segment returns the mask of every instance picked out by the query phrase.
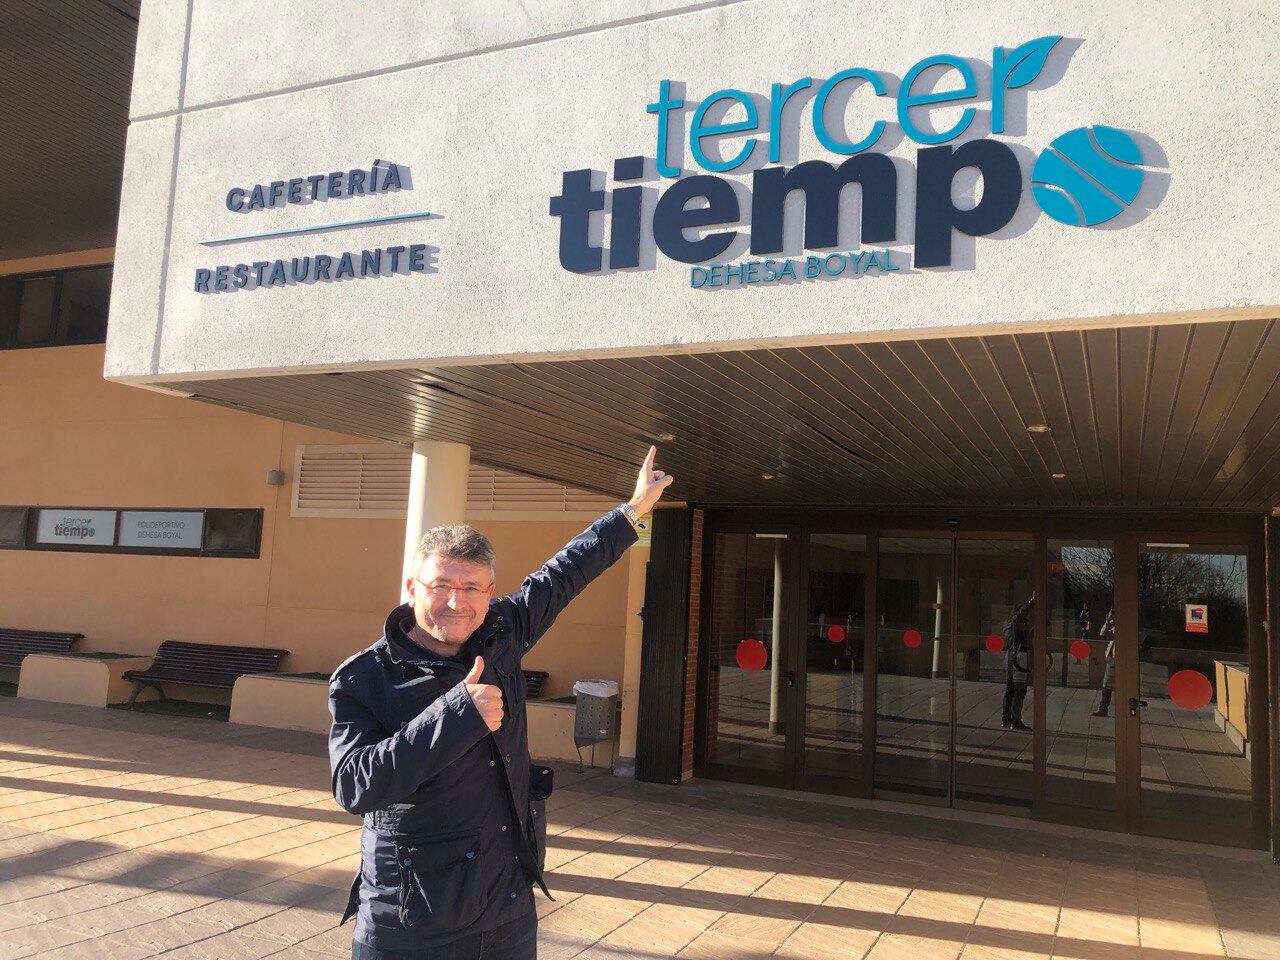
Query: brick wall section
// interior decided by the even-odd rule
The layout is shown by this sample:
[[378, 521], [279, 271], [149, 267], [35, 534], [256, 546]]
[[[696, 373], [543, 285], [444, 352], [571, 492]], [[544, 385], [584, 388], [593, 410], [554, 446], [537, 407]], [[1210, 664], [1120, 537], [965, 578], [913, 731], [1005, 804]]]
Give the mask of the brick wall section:
[[694, 509], [691, 520], [691, 545], [690, 550], [688, 638], [686, 654], [681, 761], [681, 780], [689, 779], [693, 776], [694, 737], [696, 713], [697, 666], [698, 660], [703, 537], [703, 510]]

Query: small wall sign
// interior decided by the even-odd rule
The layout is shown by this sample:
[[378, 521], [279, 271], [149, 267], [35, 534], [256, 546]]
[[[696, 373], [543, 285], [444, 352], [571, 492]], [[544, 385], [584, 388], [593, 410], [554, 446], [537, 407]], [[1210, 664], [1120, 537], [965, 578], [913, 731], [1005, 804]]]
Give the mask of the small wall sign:
[[43, 544], [65, 544], [110, 546], [115, 542], [116, 510], [82, 510], [74, 509], [41, 509], [38, 513], [36, 542]]
[[1208, 608], [1206, 604], [1185, 604], [1185, 628], [1187, 633], [1209, 633], [1208, 618]]
[[130, 547], [200, 550], [201, 545], [204, 514], [200, 511], [123, 511], [121, 515], [118, 546]]

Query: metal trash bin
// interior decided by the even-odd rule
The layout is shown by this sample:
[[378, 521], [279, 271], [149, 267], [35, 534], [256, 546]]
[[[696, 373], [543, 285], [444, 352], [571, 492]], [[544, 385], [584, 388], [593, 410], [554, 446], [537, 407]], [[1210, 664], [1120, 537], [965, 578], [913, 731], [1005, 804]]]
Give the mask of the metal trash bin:
[[591, 745], [591, 765], [594, 766], [594, 751], [596, 743], [605, 742], [612, 743], [617, 733], [617, 704], [620, 686], [612, 680], [592, 680], [578, 680], [573, 687], [575, 698], [575, 716], [574, 739], [580, 762], [582, 764], [581, 747]]

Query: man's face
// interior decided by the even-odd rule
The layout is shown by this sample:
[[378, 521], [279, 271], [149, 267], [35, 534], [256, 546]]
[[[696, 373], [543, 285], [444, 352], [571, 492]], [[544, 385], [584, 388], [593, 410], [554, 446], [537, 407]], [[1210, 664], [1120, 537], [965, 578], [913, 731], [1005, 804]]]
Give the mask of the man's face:
[[417, 625], [440, 644], [457, 651], [485, 619], [495, 586], [488, 566], [429, 555], [424, 561], [418, 577], [409, 579], [406, 585]]

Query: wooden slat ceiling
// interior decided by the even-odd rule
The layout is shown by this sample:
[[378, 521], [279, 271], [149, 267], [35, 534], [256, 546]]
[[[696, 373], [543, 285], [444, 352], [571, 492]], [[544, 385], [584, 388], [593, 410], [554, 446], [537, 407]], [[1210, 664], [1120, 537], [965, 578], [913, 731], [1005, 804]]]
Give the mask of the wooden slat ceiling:
[[113, 245], [115, 237], [137, 27], [139, 0], [0, 0], [0, 125], [4, 140], [0, 163], [0, 260]]
[[211, 401], [344, 433], [405, 443], [424, 437], [470, 443], [477, 461], [615, 495], [629, 491], [638, 459], [650, 441], [662, 446], [660, 465], [678, 476], [673, 495], [693, 502], [840, 505], [1159, 507], [1267, 511], [1280, 502], [1280, 331], [1271, 320], [1159, 326], [697, 354], [212, 380], [169, 384]]

